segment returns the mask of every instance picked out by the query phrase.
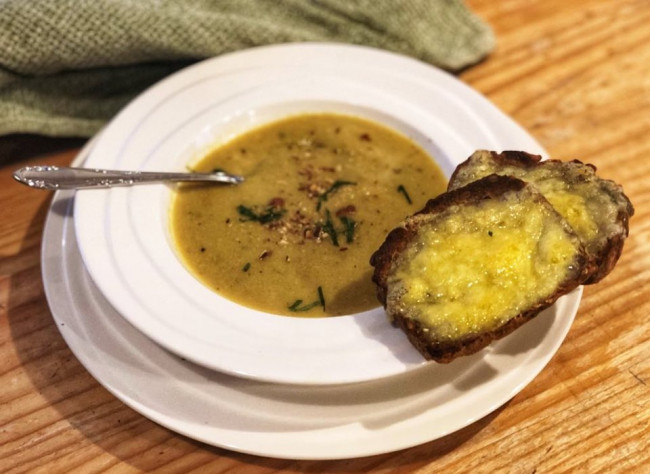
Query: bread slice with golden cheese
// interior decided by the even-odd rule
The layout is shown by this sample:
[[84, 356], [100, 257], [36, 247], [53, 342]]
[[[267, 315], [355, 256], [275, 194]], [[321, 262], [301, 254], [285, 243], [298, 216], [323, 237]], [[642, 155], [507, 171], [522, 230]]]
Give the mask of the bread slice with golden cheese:
[[534, 186], [513, 177], [491, 175], [439, 196], [429, 201], [421, 211], [409, 217], [390, 233], [371, 259], [379, 298], [393, 322], [405, 332], [411, 342], [426, 358], [441, 362], [449, 362], [459, 356], [476, 352], [516, 329], [580, 284], [592, 272], [583, 245], [573, 229]]
[[621, 254], [624, 241], [629, 231], [629, 220], [634, 212], [634, 208], [620, 186], [612, 181], [599, 178], [593, 165], [585, 164], [577, 160], [565, 162], [557, 160], [542, 161], [540, 156], [518, 151], [505, 151], [501, 153], [484, 150], [478, 150], [456, 168], [450, 179], [448, 189], [452, 190], [491, 174], [512, 176], [534, 184], [562, 216], [568, 221], [582, 241], [589, 257], [595, 264], [593, 274], [584, 282], [588, 284], [598, 282], [613, 269]]

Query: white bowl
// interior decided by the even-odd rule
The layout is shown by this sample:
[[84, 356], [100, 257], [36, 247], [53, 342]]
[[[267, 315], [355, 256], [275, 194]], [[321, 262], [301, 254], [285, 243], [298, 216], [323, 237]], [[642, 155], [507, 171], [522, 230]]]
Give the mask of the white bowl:
[[[147, 90], [120, 113], [102, 133], [84, 165], [88, 167], [139, 170], [182, 170], [209, 147], [260, 124], [300, 112], [336, 112], [361, 116], [388, 125], [408, 135], [432, 154], [447, 175], [475, 149], [518, 149], [545, 154], [535, 140], [472, 89], [438, 69], [404, 57], [371, 49], [351, 46], [304, 44], [259, 48], [212, 59], [183, 70]], [[118, 312], [139, 330], [164, 347], [200, 365], [239, 376], [275, 382], [306, 384], [324, 384], [358, 382], [400, 374], [425, 363], [400, 331], [390, 326], [382, 308], [346, 316], [312, 319], [277, 316], [246, 308], [222, 297], [200, 283], [179, 261], [169, 234], [168, 216], [171, 194], [169, 186], [155, 185], [77, 192], [73, 220], [83, 260], [96, 285]], [[574, 314], [556, 318], [554, 325], [572, 319]]]

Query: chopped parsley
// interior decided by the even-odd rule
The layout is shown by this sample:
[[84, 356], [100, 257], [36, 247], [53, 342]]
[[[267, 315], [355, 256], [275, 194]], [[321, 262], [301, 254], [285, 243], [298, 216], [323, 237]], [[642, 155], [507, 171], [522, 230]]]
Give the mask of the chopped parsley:
[[325, 310], [325, 301], [322, 288], [320, 285], [317, 290], [318, 292], [318, 299], [310, 303], [303, 305], [303, 300], [299, 299], [295, 300], [292, 304], [288, 306], [288, 309], [293, 312], [303, 312], [311, 310], [315, 307], [320, 306]]
[[408, 204], [412, 204], [412, 201], [409, 195], [404, 186], [400, 184], [397, 188], [397, 191], [401, 193], [405, 198], [408, 203]]
[[357, 225], [356, 221], [350, 217], [345, 215], [337, 217], [343, 226], [343, 229], [339, 230], [335, 227], [330, 211], [326, 207], [325, 212], [325, 222], [321, 224], [322, 231], [325, 231], [330, 238], [334, 246], [339, 247], [339, 241], [338, 234], [344, 234], [347, 243], [352, 243], [354, 239], [354, 236]]
[[320, 285], [317, 289], [318, 294], [319, 298], [320, 305], [325, 309], [325, 301], [323, 291], [321, 286]]
[[330, 237], [333, 245], [338, 247], [339, 245], [338, 239], [337, 232], [332, 221], [331, 216], [329, 209], [326, 209], [325, 213], [326, 215], [326, 220], [322, 227], [327, 233]]
[[346, 243], [353, 243], [355, 229], [357, 224], [352, 218], [345, 216], [339, 217], [339, 218], [344, 226], [344, 231], [346, 238]]
[[327, 201], [329, 196], [340, 188], [344, 186], [352, 185], [356, 185], [358, 183], [349, 181], [341, 180], [337, 180], [324, 192], [318, 196], [318, 200], [316, 210], [319, 211], [321, 207], [323, 202]]
[[245, 222], [252, 221], [258, 222], [262, 224], [266, 224], [273, 221], [278, 220], [283, 216], [286, 211], [286, 209], [273, 206], [268, 206], [258, 213], [251, 208], [243, 205], [238, 205], [237, 210], [240, 216], [240, 221]]

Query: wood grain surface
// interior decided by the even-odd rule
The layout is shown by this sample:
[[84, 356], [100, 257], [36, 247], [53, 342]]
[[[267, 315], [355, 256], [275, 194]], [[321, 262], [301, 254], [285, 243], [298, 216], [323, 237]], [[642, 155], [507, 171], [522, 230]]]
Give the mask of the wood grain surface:
[[547, 0], [471, 0], [467, 4], [494, 28], [498, 44], [494, 53], [482, 63], [461, 73], [461, 79], [477, 89], [534, 135], [555, 159], [579, 158], [597, 165], [600, 175], [621, 183], [637, 209], [619, 266], [602, 282], [586, 288], [577, 318], [561, 348], [541, 374], [509, 402], [485, 418], [449, 436], [399, 452], [358, 459], [324, 462], [271, 459], [235, 453], [201, 444], [159, 426], [124, 405], [96, 382], [68, 349], [54, 323], [44, 295], [40, 269], [40, 242], [51, 194], [34, 191], [13, 182], [10, 175], [15, 167], [33, 164], [67, 165], [75, 157], [80, 141], [44, 140], [36, 137], [6, 137], [0, 140], [0, 152], [13, 161], [0, 169], [0, 472], [251, 472], [443, 472], [447, 473], [650, 472], [650, 91], [650, 3], [646, 0]]

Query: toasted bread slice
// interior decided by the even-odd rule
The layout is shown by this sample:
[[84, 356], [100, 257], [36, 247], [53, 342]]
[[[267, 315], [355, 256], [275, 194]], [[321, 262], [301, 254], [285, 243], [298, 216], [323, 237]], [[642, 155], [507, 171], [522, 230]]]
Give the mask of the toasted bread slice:
[[423, 210], [408, 218], [398, 227], [391, 231], [382, 245], [371, 257], [379, 298], [393, 322], [405, 332], [411, 342], [426, 358], [441, 362], [449, 362], [459, 356], [476, 352], [516, 329], [580, 284], [590, 271], [582, 243], [573, 230], [535, 187], [515, 178], [492, 175], [458, 189], [443, 194], [429, 201]]
[[518, 151], [505, 151], [500, 154], [492, 151], [478, 150], [457, 167], [450, 180], [448, 189], [456, 189], [478, 179], [493, 173], [512, 176], [534, 184], [574, 229], [583, 242], [589, 257], [595, 263], [594, 272], [584, 283], [589, 284], [598, 282], [612, 270], [621, 255], [624, 241], [629, 231], [629, 218], [634, 214], [634, 208], [620, 186], [612, 181], [599, 178], [595, 173], [596, 167], [576, 160], [568, 162], [553, 160], [542, 161], [540, 156]]

